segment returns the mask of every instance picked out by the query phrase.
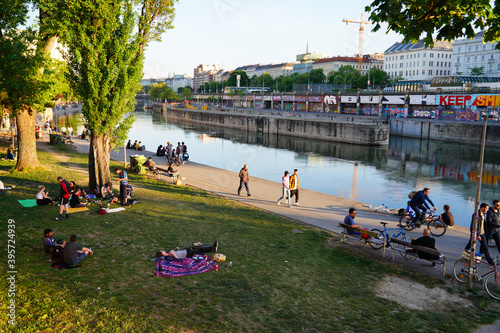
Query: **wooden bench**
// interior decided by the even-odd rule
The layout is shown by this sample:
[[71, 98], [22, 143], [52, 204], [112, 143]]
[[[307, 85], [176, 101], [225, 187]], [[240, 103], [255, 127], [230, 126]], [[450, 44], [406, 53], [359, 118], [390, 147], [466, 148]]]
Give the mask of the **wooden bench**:
[[[362, 228], [352, 227], [343, 223], [339, 223], [338, 227], [343, 228], [341, 234], [343, 237], [341, 241], [342, 242], [347, 244], [346, 237], [350, 237], [351, 238], [360, 240], [366, 243], [372, 243], [381, 245], [383, 249], [383, 256], [385, 256], [385, 250], [386, 246], [385, 237], [383, 240], [379, 239], [379, 234], [375, 232], [367, 230]], [[361, 236], [363, 235], [369, 236], [366, 239]], [[353, 232], [357, 232], [361, 234], [353, 234]]]
[[146, 167], [146, 174], [148, 177], [149, 173], [151, 173], [156, 174], [157, 178], [158, 179], [162, 179], [162, 175], [166, 176], [172, 179], [173, 184], [175, 184], [177, 179], [175, 176], [170, 173], [169, 173], [167, 169], [161, 168], [156, 166], [155, 169], [157, 170], [150, 170], [150, 168], [148, 167]]
[[[445, 275], [446, 263], [446, 259], [444, 255], [441, 255], [439, 251], [431, 248], [417, 245], [413, 245], [409, 242], [404, 241], [396, 238], [391, 237], [391, 243], [395, 243], [400, 246], [392, 246], [392, 260], [394, 260], [394, 256], [396, 251], [402, 253], [405, 259], [412, 259], [414, 260], [418, 258], [424, 260], [429, 261], [435, 264], [443, 265], [443, 278]], [[425, 259], [419, 257], [417, 251], [423, 252], [437, 257], [440, 259]], [[409, 251], [411, 250], [417, 250], [415, 251]]]

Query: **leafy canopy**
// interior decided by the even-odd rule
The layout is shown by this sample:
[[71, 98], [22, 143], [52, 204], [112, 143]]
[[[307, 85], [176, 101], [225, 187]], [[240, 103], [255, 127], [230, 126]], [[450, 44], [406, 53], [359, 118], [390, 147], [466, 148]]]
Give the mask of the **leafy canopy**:
[[[477, 29], [486, 30], [483, 41], [492, 42], [500, 40], [500, 20], [498, 16], [499, 6], [499, 0], [492, 1], [488, 0], [375, 0], [364, 9], [371, 13], [369, 19], [376, 24], [373, 31], [379, 30], [382, 22], [388, 24], [387, 31], [391, 30], [399, 33], [404, 36], [404, 42], [408, 43], [417, 41], [423, 37], [426, 46], [433, 46], [433, 34], [437, 40], [452, 40], [463, 37], [473, 38]], [[500, 48], [499, 43], [496, 48]]]

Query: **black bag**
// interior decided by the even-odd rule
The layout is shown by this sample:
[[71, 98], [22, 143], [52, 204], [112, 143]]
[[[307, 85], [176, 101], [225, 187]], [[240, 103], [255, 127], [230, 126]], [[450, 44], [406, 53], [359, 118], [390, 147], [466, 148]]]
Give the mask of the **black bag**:
[[52, 255], [52, 259], [56, 261], [63, 260], [64, 248], [63, 248], [59, 246], [55, 246], [53, 249]]

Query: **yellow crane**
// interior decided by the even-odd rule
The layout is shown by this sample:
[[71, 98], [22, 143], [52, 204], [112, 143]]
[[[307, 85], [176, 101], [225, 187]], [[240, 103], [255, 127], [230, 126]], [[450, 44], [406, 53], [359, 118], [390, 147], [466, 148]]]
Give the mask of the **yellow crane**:
[[361, 19], [359, 20], [349, 20], [345, 18], [341, 21], [346, 23], [347, 26], [350, 23], [356, 23], [360, 25], [359, 32], [359, 45], [358, 64], [358, 71], [362, 74], [363, 51], [363, 37], [365, 24], [366, 25], [371, 23], [363, 20], [363, 13], [361, 13]]

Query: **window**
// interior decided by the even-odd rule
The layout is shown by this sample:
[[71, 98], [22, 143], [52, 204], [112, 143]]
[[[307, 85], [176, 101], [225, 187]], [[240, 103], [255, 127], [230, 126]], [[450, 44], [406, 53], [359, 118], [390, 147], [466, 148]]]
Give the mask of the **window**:
[[410, 58], [411, 60], [413, 55], [411, 54], [410, 54]]
[[448, 62], [448, 67], [451, 67], [451, 62], [452, 61]]
[[425, 75], [425, 71], [426, 70], [422, 69], [422, 75]]
[[461, 47], [458, 47], [458, 53], [462, 52], [461, 51]]
[[425, 66], [426, 65], [426, 61], [423, 61], [423, 64], [421, 65]]
[[482, 61], [486, 60], [485, 59], [485, 55], [483, 54], [481, 58]]
[[430, 58], [433, 58], [434, 56], [434, 54], [432, 53], [430, 53]]
[[416, 65], [417, 65], [418, 68], [419, 64], [419, 62], [418, 60]]
[[420, 58], [420, 52], [417, 57]]
[[429, 70], [428, 73], [428, 75], [434, 75], [432, 74], [433, 70]]
[[408, 71], [406, 71], [405, 74], [405, 76], [408, 76]]
[[477, 62], [477, 56], [474, 56], [474, 61]]
[[415, 75], [415, 70], [413, 70], [413, 75]]
[[400, 60], [404, 60], [404, 55], [400, 55]]
[[[403, 76], [403, 71], [400, 71], [399, 74], [401, 76]], [[500, 69], [500, 64], [499, 67]]]
[[429, 66], [433, 67], [431, 66], [433, 66], [433, 61], [429, 61]]
[[443, 74], [443, 70], [441, 70], [439, 75], [442, 75]]
[[437, 55], [437, 58], [441, 57], [440, 56], [439, 52]]
[[400, 68], [403, 68], [403, 63], [398, 64], [400, 65]]
[[423, 53], [423, 57], [425, 58], [426, 57], [426, 53]]

